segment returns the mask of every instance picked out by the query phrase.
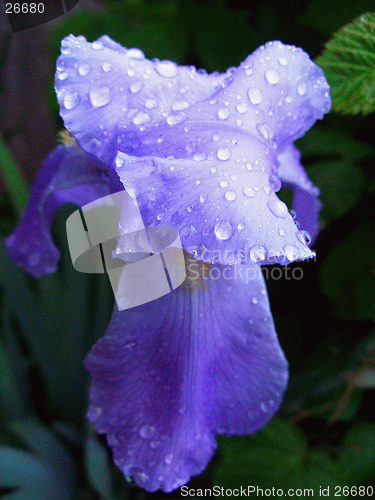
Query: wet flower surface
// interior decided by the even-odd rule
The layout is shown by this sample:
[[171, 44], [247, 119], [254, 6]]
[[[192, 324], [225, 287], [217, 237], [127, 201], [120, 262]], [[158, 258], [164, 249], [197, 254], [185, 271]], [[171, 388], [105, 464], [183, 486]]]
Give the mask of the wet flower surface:
[[[125, 188], [138, 203], [145, 226], [165, 225], [178, 230], [185, 251], [218, 269], [219, 277], [208, 279], [206, 287], [183, 286], [168, 295], [128, 311], [115, 312], [105, 336], [97, 342], [85, 361], [92, 378], [89, 416], [99, 432], [106, 433], [118, 467], [145, 489], [171, 491], [203, 470], [216, 448], [215, 434], [244, 434], [253, 432], [265, 424], [278, 409], [287, 381], [287, 364], [278, 342], [259, 264], [286, 263], [314, 256], [308, 245], [318, 232], [318, 191], [309, 180], [301, 164], [298, 150], [291, 144], [327, 112], [330, 106], [329, 89], [323, 73], [301, 49], [271, 41], [250, 55], [238, 68], [210, 75], [191, 67], [180, 67], [171, 61], [147, 60], [139, 49], [125, 49], [105, 36], [92, 43], [72, 35], [63, 40], [56, 75], [56, 90], [65, 126], [78, 143], [59, 146], [46, 161], [35, 184], [25, 216], [7, 242], [11, 257], [35, 276], [54, 271], [58, 256], [47, 231], [56, 206], [69, 200], [80, 204]], [[293, 213], [277, 195], [282, 185], [293, 190]], [[30, 247], [21, 247], [28, 242], [38, 260], [30, 263]], [[126, 213], [122, 213], [121, 225], [126, 225]], [[301, 226], [295, 225], [295, 212]]]

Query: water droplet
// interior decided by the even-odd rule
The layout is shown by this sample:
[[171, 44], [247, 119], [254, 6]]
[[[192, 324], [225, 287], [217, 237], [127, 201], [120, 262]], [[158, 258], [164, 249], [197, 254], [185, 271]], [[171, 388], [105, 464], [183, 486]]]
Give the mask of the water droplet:
[[90, 99], [94, 107], [101, 107], [106, 105], [111, 102], [112, 97], [111, 90], [107, 87], [95, 87], [97, 88], [93, 88], [90, 92]]
[[171, 465], [173, 461], [174, 457], [175, 456], [171, 453], [165, 456], [164, 460], [167, 465]]
[[289, 214], [290, 214], [293, 220], [297, 219], [296, 218], [296, 212], [293, 210], [289, 210]]
[[240, 222], [242, 223], [239, 223], [237, 227], [239, 231], [241, 231], [245, 229], [246, 225], [244, 222]]
[[233, 228], [232, 224], [228, 221], [220, 221], [218, 222], [217, 222], [214, 228], [214, 231], [217, 238], [221, 240], [228, 240], [233, 234]]
[[158, 214], [157, 215], [157, 220], [160, 220], [158, 221], [162, 220], [163, 216], [163, 215], [164, 214], [160, 213]]
[[136, 81], [130, 85], [130, 91], [133, 93], [137, 93], [142, 89], [143, 85], [141, 81]]
[[283, 235], [284, 237], [286, 233], [284, 229], [280, 228], [278, 231], [279, 235], [283, 237]]
[[152, 449], [156, 449], [159, 448], [160, 444], [160, 441], [154, 440], [150, 442], [150, 446]]
[[269, 182], [272, 190], [276, 192], [280, 190], [281, 188], [281, 181], [279, 177], [275, 175], [271, 175], [269, 178]]
[[262, 95], [261, 91], [257, 88], [250, 88], [248, 91], [248, 97], [252, 104], [258, 104], [262, 102]]
[[133, 118], [133, 120], [132, 120], [135, 125], [142, 125], [149, 122], [151, 118], [150, 117], [148, 113], [142, 112], [138, 112]]
[[202, 161], [206, 159], [207, 157], [207, 155], [203, 152], [198, 152], [194, 154], [193, 159], [196, 161]]
[[225, 147], [226, 148], [219, 148], [218, 152], [217, 150], [217, 155], [218, 159], [223, 160], [223, 161], [227, 160], [231, 157], [231, 153], [230, 149]]
[[281, 56], [281, 58], [280, 56], [278, 60], [280, 64], [280, 65], [285, 66], [289, 65], [288, 64], [288, 61], [286, 57]]
[[288, 104], [292, 102], [293, 98], [292, 100], [292, 96], [288, 95], [289, 96], [286, 96], [285, 100]]
[[167, 119], [167, 123], [170, 125], [174, 125], [178, 124], [182, 122], [186, 119], [186, 115], [183, 113], [173, 113], [175, 114], [170, 114]]
[[195, 206], [193, 205], [191, 205], [187, 207], [187, 211], [190, 213], [194, 210]]
[[274, 406], [274, 402], [273, 400], [269, 400], [267, 401], [262, 401], [260, 404], [260, 408], [262, 412], [266, 413], [270, 411], [273, 407]]
[[291, 244], [284, 246], [284, 248], [283, 249], [286, 257], [289, 261], [293, 261], [298, 257], [299, 251], [298, 253], [298, 248], [294, 245]]
[[56, 69], [59, 71], [63, 71], [65, 68], [66, 67], [65, 62], [59, 59], [58, 58], [56, 65]]
[[204, 203], [205, 202], [206, 202], [208, 197], [207, 194], [201, 194], [200, 197], [200, 202]]
[[243, 190], [244, 195], [250, 198], [251, 198], [255, 197], [256, 193], [254, 189], [251, 187], [244, 187]]
[[286, 217], [288, 213], [288, 209], [285, 203], [280, 200], [275, 196], [273, 196], [268, 202], [268, 207], [273, 214], [278, 217], [282, 218]]
[[155, 427], [149, 425], [145, 425], [140, 428], [139, 433], [142, 439], [148, 439], [153, 436], [153, 435], [155, 431]]
[[145, 58], [144, 54], [140, 49], [134, 48], [132, 48], [128, 50], [127, 49], [126, 56], [133, 59], [141, 60]]
[[250, 260], [255, 263], [257, 262], [264, 261], [266, 257], [266, 248], [263, 246], [258, 244], [253, 246], [252, 246], [250, 250]]
[[70, 93], [67, 93], [64, 95], [63, 102], [65, 108], [69, 110], [74, 109], [78, 104], [80, 100], [78, 93], [74, 92]]
[[67, 55], [71, 55], [72, 53], [72, 51], [70, 47], [62, 47], [61, 52], [63, 53], [61, 54]]
[[242, 114], [246, 113], [247, 109], [247, 107], [246, 103], [242, 103], [238, 104], [236, 108], [238, 112], [238, 113]]
[[216, 142], [220, 140], [220, 134], [216, 133], [218, 134], [213, 134], [213, 140], [216, 141]]
[[172, 110], [176, 111], [180, 111], [189, 107], [189, 103], [186, 101], [181, 101], [174, 103], [172, 106]]
[[305, 95], [307, 91], [307, 86], [305, 82], [302, 82], [298, 84], [297, 89], [298, 94], [301, 96]]
[[218, 112], [218, 117], [222, 120], [228, 119], [230, 112], [228, 108], [220, 108]]
[[129, 470], [129, 474], [139, 483], [143, 484], [147, 482], [149, 480], [149, 476], [146, 474], [142, 468], [133, 466]]
[[229, 182], [228, 181], [224, 179], [225, 180], [221, 180], [219, 184], [220, 184], [220, 186], [224, 188], [229, 186]]
[[128, 76], [133, 77], [135, 76], [136, 72], [134, 68], [129, 68], [127, 71]]
[[89, 411], [89, 415], [90, 419], [96, 420], [94, 419], [96, 419], [102, 415], [102, 408], [97, 406], [90, 406]]
[[62, 81], [66, 80], [68, 77], [68, 73], [66, 72], [61, 72], [63, 73], [59, 73], [57, 76], [58, 79]]
[[85, 63], [79, 66], [78, 71], [81, 76], [85, 76], [90, 73], [91, 69], [90, 65]]
[[145, 103], [145, 107], [148, 109], [153, 109], [157, 107], [157, 101], [153, 99], [147, 99]]
[[160, 75], [164, 77], [171, 78], [176, 76], [178, 72], [178, 68], [176, 64], [173, 62], [168, 60], [164, 60], [157, 63], [156, 62], [155, 68], [156, 72]]
[[310, 244], [312, 239], [310, 235], [307, 231], [303, 230], [299, 230], [301, 231], [297, 231], [296, 234], [297, 237], [301, 243], [309, 245]]
[[92, 43], [91, 46], [94, 50], [101, 50], [103, 49], [103, 45], [102, 42], [98, 41], [96, 41]]
[[229, 201], [234, 201], [237, 197], [237, 195], [235, 191], [234, 190], [230, 190], [225, 193], [225, 198]]
[[280, 82], [280, 78], [279, 73], [275, 70], [274, 70], [270, 69], [272, 70], [267, 70], [265, 73], [265, 77], [268, 83], [272, 85], [274, 85]]
[[258, 299], [257, 297], [253, 297], [251, 300], [252, 304], [256, 305], [257, 303], [258, 305]]
[[257, 126], [258, 131], [260, 132], [263, 137], [267, 140], [271, 139], [273, 136], [273, 132], [272, 130], [267, 124], [263, 123], [259, 123]]
[[108, 62], [104, 62], [102, 66], [103, 71], [106, 72], [110, 72], [112, 69], [112, 64]]

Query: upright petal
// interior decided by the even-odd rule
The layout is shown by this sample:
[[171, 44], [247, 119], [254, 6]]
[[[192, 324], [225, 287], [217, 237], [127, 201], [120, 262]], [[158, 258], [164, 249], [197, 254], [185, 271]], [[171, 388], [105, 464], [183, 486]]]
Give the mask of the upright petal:
[[293, 196], [292, 207], [296, 214], [299, 223], [305, 232], [306, 230], [313, 243], [319, 232], [319, 212], [321, 205], [320, 201], [318, 200], [319, 190], [309, 179], [300, 161], [301, 156], [299, 150], [293, 145], [289, 145], [277, 156], [280, 163], [278, 170], [278, 174], [284, 186], [293, 190]]
[[118, 148], [124, 149], [132, 143], [130, 135], [146, 124], [154, 125], [171, 113], [179, 113], [192, 104], [212, 94], [216, 86], [220, 84], [226, 75], [215, 74], [209, 75], [192, 67], [180, 67], [170, 61], [147, 60], [139, 49], [126, 49], [105, 36], [92, 43], [87, 42], [85, 38], [71, 35], [62, 41], [61, 55], [58, 59], [55, 86], [60, 107], [60, 112], [66, 127], [77, 139], [83, 148], [110, 165]]
[[287, 363], [278, 343], [260, 267], [255, 265], [246, 266], [210, 267], [193, 260], [186, 283], [170, 294], [150, 303], [122, 312], [115, 311], [106, 335], [93, 347], [86, 360], [86, 365], [92, 376], [89, 417], [100, 433], [106, 433], [109, 444], [113, 449], [115, 462], [124, 473], [133, 477], [137, 484], [150, 491], [161, 489], [168, 492], [187, 482], [191, 476], [201, 472], [211, 457], [216, 446], [215, 434], [242, 434], [254, 432], [266, 423], [278, 408], [287, 382]]
[[57, 146], [53, 152], [44, 161], [32, 187], [28, 203], [24, 213], [18, 224], [6, 241], [8, 253], [14, 262], [25, 269], [32, 276], [39, 277], [47, 273], [52, 273], [56, 271], [60, 254], [52, 240], [50, 232], [50, 226], [56, 211], [62, 204], [70, 202], [78, 205], [82, 205], [108, 194], [108, 184], [103, 164], [91, 158], [80, 148], [75, 143], [68, 143]]

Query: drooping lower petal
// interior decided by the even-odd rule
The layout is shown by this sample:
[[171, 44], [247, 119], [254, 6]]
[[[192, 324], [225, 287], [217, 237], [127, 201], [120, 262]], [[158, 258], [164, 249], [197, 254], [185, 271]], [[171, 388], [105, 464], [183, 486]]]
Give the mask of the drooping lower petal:
[[291, 188], [293, 191], [292, 209], [296, 212], [296, 216], [302, 230], [307, 232], [312, 241], [314, 241], [319, 231], [319, 221], [318, 217], [321, 204], [318, 198], [319, 194], [319, 190], [309, 179], [300, 161], [301, 156], [299, 150], [293, 145], [289, 145], [279, 154], [278, 159], [280, 163], [278, 173], [284, 187]]
[[108, 194], [108, 185], [103, 164], [91, 158], [80, 148], [75, 144], [70, 142], [58, 146], [44, 161], [31, 189], [29, 200], [23, 215], [16, 227], [6, 240], [6, 244], [9, 255], [16, 264], [22, 267], [31, 275], [37, 277], [56, 271], [60, 253], [54, 244], [50, 232], [50, 227], [57, 209], [63, 204], [70, 202], [78, 205], [82, 205]]
[[287, 364], [277, 339], [260, 267], [255, 265], [245, 266], [211, 267], [192, 260], [185, 284], [170, 294], [150, 303], [122, 312], [115, 311], [106, 335], [97, 342], [86, 359], [86, 365], [92, 376], [89, 417], [100, 433], [106, 433], [109, 444], [113, 449], [115, 462], [124, 473], [133, 477], [138, 485], [150, 491], [161, 489], [168, 492], [186, 483], [192, 475], [200, 473], [210, 459], [216, 446], [215, 434], [242, 434], [254, 432], [265, 424], [278, 409], [287, 381]]

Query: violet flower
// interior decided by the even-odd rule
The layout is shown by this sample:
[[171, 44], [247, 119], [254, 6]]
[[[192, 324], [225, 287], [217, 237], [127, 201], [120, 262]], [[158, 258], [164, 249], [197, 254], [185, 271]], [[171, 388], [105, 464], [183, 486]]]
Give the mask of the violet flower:
[[[192, 475], [202, 472], [215, 449], [215, 434], [244, 434], [254, 432], [266, 423], [278, 409], [287, 383], [287, 365], [276, 335], [259, 264], [286, 263], [314, 256], [308, 245], [318, 232], [318, 191], [308, 179], [293, 142], [330, 108], [329, 88], [322, 72], [301, 49], [271, 41], [248, 57], [239, 67], [230, 69], [224, 74], [207, 74], [192, 67], [179, 67], [171, 61], [148, 61], [140, 50], [123, 48], [105, 36], [92, 43], [72, 35], [63, 40], [61, 54], [57, 62], [56, 90], [65, 126], [78, 143], [61, 145], [47, 158], [34, 185], [24, 217], [7, 242], [10, 256], [35, 277], [55, 270], [59, 255], [48, 233], [54, 210], [66, 200], [82, 204], [125, 187], [137, 200], [146, 226], [165, 225], [178, 229], [184, 248], [195, 258], [189, 261], [186, 285], [153, 302], [114, 314], [105, 336], [96, 343], [85, 362], [92, 376], [89, 417], [99, 432], [106, 433], [118, 467], [145, 489], [170, 491], [187, 482]], [[208, 280], [205, 286], [197, 289], [189, 266], [211, 270], [202, 261], [215, 264], [221, 278]], [[293, 207], [301, 225], [301, 231], [276, 193], [282, 185], [293, 189]], [[116, 253], [122, 253], [120, 237]]]

